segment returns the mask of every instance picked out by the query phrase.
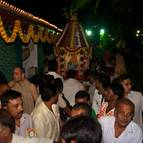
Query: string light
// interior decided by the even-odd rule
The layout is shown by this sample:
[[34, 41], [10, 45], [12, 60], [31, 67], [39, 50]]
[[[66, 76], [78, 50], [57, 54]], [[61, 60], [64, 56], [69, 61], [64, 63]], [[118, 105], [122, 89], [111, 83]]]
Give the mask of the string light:
[[35, 16], [27, 12], [25, 12], [25, 11], [18, 8], [12, 5], [11, 5], [8, 3], [2, 0], [0, 0], [0, 8], [4, 10], [7, 10], [11, 12], [16, 13], [16, 14], [24, 17], [29, 18], [32, 20], [48, 26], [49, 27], [50, 27], [58, 31], [58, 32], [62, 32], [63, 30], [52, 24], [51, 24], [47, 21], [41, 18]]

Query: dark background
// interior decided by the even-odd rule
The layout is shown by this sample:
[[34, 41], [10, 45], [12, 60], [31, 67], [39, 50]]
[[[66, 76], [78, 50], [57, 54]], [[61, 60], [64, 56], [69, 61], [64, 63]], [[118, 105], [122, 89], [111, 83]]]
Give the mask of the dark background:
[[[94, 34], [92, 38], [92, 42], [94, 42], [94, 47], [96, 47], [96, 42], [98, 38], [97, 35], [99, 35], [99, 29], [104, 27], [107, 33], [111, 35], [116, 41], [123, 39], [126, 43], [124, 56], [126, 61], [127, 66], [129, 73], [133, 78], [136, 86], [135, 88], [138, 89], [143, 90], [142, 86], [143, 84], [143, 79], [141, 78], [143, 74], [143, 18], [142, 16], [143, 12], [142, 1], [140, 0], [100, 0], [99, 6], [98, 7], [95, 13], [94, 6], [94, 2], [97, 0], [93, 0], [92, 2], [85, 6], [82, 10], [78, 11], [78, 17], [79, 21], [84, 28], [88, 28], [92, 29], [95, 34]], [[5, 0], [9, 3], [36, 16], [44, 19], [60, 28], [64, 28], [66, 24], [69, 20], [65, 18], [63, 8], [68, 8], [72, 2], [74, 0]], [[136, 37], [136, 32], [139, 28], [140, 32], [141, 30], [140, 37]], [[112, 47], [111, 43], [107, 44], [113, 48], [114, 48], [115, 45]], [[98, 50], [97, 53], [99, 52]]]

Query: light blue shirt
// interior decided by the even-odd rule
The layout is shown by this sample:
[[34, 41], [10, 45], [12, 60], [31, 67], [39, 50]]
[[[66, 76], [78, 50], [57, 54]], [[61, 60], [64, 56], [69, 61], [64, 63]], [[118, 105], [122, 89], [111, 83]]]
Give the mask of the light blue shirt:
[[15, 134], [19, 136], [27, 137], [28, 135], [28, 131], [26, 130], [30, 129], [34, 129], [34, 122], [32, 120], [31, 116], [29, 114], [25, 113], [24, 112], [20, 120], [20, 127], [16, 126], [16, 129]]

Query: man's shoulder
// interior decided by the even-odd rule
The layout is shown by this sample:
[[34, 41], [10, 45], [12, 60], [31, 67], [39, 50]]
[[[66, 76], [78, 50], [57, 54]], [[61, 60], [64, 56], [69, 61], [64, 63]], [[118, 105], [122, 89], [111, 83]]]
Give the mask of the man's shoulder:
[[45, 106], [43, 102], [42, 102], [36, 106], [32, 112], [31, 115], [32, 118], [38, 118], [39, 115], [39, 117], [43, 115], [44, 115], [48, 112], [48, 108]]
[[8, 84], [11, 88], [12, 87], [15, 85], [15, 81], [13, 80], [12, 80], [8, 82]]
[[[132, 100], [132, 102], [138, 102], [139, 103], [141, 101], [143, 101], [143, 97], [142, 93], [138, 91], [134, 91], [132, 90], [127, 97], [128, 98]], [[136, 103], [134, 103], [134, 104], [135, 104]]]
[[101, 117], [98, 121], [103, 125], [111, 126], [111, 123], [114, 123], [115, 119], [115, 117], [113, 116], [103, 116], [105, 117]]
[[25, 113], [23, 113], [23, 114], [20, 120], [22, 121], [20, 122], [32, 122], [32, 118], [29, 114]]
[[132, 134], [142, 133], [142, 129], [141, 128], [138, 124], [133, 121], [132, 120], [128, 126], [128, 129], [134, 133]]
[[27, 118], [31, 118], [31, 116], [29, 114], [25, 113], [23, 113], [22, 117]]
[[132, 90], [131, 90], [130, 94], [136, 96], [134, 95], [138, 96], [142, 96], [142, 93], [138, 91]]

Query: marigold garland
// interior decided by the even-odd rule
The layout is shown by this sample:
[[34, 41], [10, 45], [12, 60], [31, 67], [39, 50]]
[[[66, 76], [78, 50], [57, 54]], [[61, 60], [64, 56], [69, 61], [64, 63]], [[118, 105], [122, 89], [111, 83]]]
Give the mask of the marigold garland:
[[54, 33], [48, 32], [48, 29], [46, 29], [39, 27], [38, 28], [36, 32], [34, 30], [34, 25], [30, 24], [27, 31], [27, 34], [24, 34], [21, 27], [21, 22], [19, 20], [15, 20], [14, 23], [13, 30], [11, 35], [8, 35], [4, 27], [3, 22], [1, 16], [0, 17], [0, 35], [3, 40], [7, 43], [11, 43], [15, 41], [16, 37], [19, 35], [20, 38], [23, 43], [28, 43], [30, 39], [31, 38], [36, 44], [39, 40], [40, 41], [43, 43], [47, 41], [49, 43], [55, 43], [57, 40], [57, 34], [55, 31]]

